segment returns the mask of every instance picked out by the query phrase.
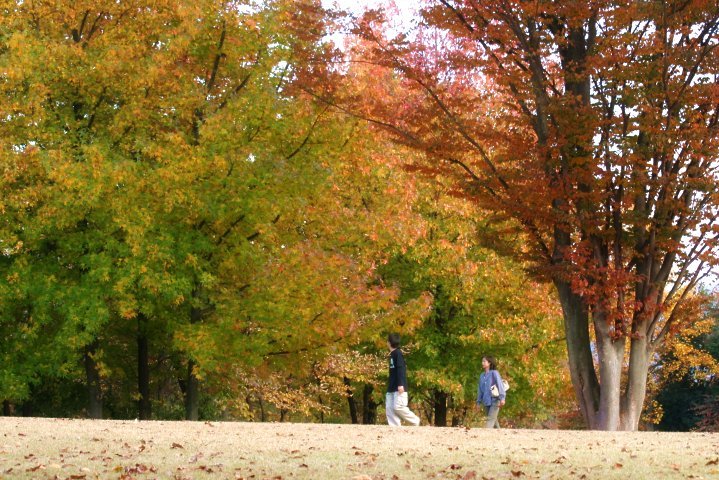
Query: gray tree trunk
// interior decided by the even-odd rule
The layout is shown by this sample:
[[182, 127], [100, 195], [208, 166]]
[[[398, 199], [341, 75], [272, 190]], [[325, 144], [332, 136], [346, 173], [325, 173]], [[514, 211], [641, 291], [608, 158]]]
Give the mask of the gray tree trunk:
[[620, 426], [621, 404], [620, 400], [622, 368], [626, 341], [624, 336], [618, 339], [612, 338], [611, 326], [606, 319], [605, 315], [596, 311], [593, 318], [599, 365], [600, 391], [599, 405], [594, 428], [601, 430], [614, 431], [618, 430]]
[[578, 405], [588, 428], [608, 431], [623, 430], [634, 431], [638, 429], [646, 393], [647, 378], [652, 349], [645, 335], [640, 333], [641, 329], [636, 327], [631, 338], [626, 387], [622, 391], [622, 381], [625, 364], [625, 352], [627, 337], [613, 338], [610, 324], [601, 311], [595, 311], [591, 318], [596, 340], [595, 345], [598, 363], [595, 368], [589, 329], [589, 314], [580, 297], [572, 292], [569, 285], [559, 281], [554, 281], [562, 306], [568, 353], [570, 373]]
[[626, 391], [622, 399], [622, 412], [620, 422], [620, 429], [624, 430], [633, 431], [638, 429], [642, 411], [646, 395], [647, 377], [652, 350], [645, 335], [639, 335], [631, 340], [628, 378]]

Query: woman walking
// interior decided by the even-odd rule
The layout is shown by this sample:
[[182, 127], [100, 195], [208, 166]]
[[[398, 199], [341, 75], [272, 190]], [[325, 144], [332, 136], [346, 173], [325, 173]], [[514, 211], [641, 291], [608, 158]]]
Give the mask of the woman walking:
[[485, 428], [500, 428], [498, 417], [499, 410], [505, 403], [505, 396], [506, 394], [501, 377], [496, 367], [496, 360], [490, 356], [486, 356], [482, 358], [482, 366], [484, 370], [479, 379], [478, 392], [476, 403], [478, 407], [482, 405], [487, 415]]

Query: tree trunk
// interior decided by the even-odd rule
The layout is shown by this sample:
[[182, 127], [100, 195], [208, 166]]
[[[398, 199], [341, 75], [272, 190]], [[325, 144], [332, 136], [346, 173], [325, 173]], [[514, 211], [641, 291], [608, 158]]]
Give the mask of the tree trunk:
[[186, 420], [195, 421], [199, 420], [199, 381], [194, 372], [195, 363], [191, 358], [188, 362], [188, 369], [187, 378], [185, 382], [185, 416]]
[[377, 403], [372, 399], [373, 387], [371, 384], [365, 384], [363, 390], [363, 424], [376, 424], [377, 418]]
[[624, 355], [625, 337], [617, 339], [612, 338], [611, 326], [602, 312], [597, 311], [593, 316], [593, 320], [597, 345], [597, 351], [599, 363], [599, 373], [601, 385], [600, 392], [599, 407], [593, 428], [608, 431], [615, 431], [619, 429], [620, 425], [621, 403], [620, 399], [622, 367]]
[[[195, 364], [192, 359], [188, 359], [188, 367], [185, 394], [185, 418], [188, 420], [197, 421], [199, 418], [199, 380], [196, 375], [194, 370]], [[190, 313], [190, 325], [198, 324], [201, 320], [201, 312], [199, 308], [192, 307]], [[193, 292], [193, 297], [197, 295]]]
[[571, 377], [579, 407], [587, 426], [592, 429], [599, 428], [596, 422], [597, 413], [599, 409], [600, 386], [597, 378], [590, 346], [589, 327], [589, 315], [586, 307], [580, 297], [572, 292], [569, 284], [555, 279], [554, 283], [562, 306], [570, 372]]
[[347, 388], [347, 397], [348, 403], [351, 419], [352, 424], [359, 424], [358, 418], [358, 414], [357, 407], [350, 381], [347, 377], [343, 377], [344, 384]]
[[263, 398], [259, 396], [259, 400], [260, 414], [261, 414], [260, 418], [261, 422], [263, 422], [267, 421]]
[[147, 330], [147, 320], [141, 313], [138, 317], [138, 330], [137, 334], [138, 354], [138, 386], [139, 396], [138, 405], [139, 419], [144, 420], [150, 419], [151, 415], [150, 389], [149, 382], [149, 354]]
[[650, 356], [652, 352], [647, 339], [643, 334], [631, 339], [629, 366], [627, 389], [621, 401], [622, 407], [620, 422], [620, 429], [630, 431], [634, 431], [638, 429], [645, 398]]
[[87, 386], [88, 400], [88, 417], [94, 419], [101, 419], [103, 410], [102, 397], [99, 372], [94, 357], [97, 347], [97, 341], [95, 341], [85, 348], [84, 359]]
[[447, 393], [439, 390], [434, 390], [434, 425], [440, 427], [447, 427]]
[[3, 403], [3, 416], [9, 416], [12, 414], [12, 410], [10, 402], [8, 400], [4, 400]]
[[465, 420], [467, 413], [467, 408], [462, 406], [461, 410], [456, 408], [453, 410], [452, 421], [452, 427], [457, 427], [463, 424]]

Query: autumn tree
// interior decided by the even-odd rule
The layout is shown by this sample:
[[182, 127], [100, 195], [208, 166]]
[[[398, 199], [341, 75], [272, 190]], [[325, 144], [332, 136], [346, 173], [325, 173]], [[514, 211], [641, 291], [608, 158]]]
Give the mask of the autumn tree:
[[719, 374], [719, 324], [717, 314], [716, 296], [712, 298], [705, 294], [694, 296], [687, 304], [682, 314], [694, 316], [697, 320], [668, 341], [658, 353], [658, 360], [652, 365], [649, 386], [650, 397], [653, 401], [647, 415], [649, 420], [657, 424], [657, 429], [672, 431], [686, 431], [710, 426], [712, 406], [717, 403], [717, 378]]
[[548, 287], [530, 278], [515, 261], [492, 250], [480, 240], [497, 236], [506, 226], [492, 223], [475, 203], [454, 191], [451, 181], [429, 181], [418, 176], [421, 196], [413, 205], [427, 234], [413, 244], [408, 246], [380, 268], [384, 281], [401, 289], [400, 302], [425, 293], [431, 294], [433, 300], [430, 314], [413, 330], [407, 329], [406, 356], [411, 365], [410, 392], [428, 420], [436, 426], [467, 424], [474, 420], [474, 407], [482, 355], [493, 355], [500, 361], [502, 374], [513, 383], [511, 397], [505, 408], [515, 424], [538, 425], [567, 404], [564, 399], [570, 386], [569, 375], [563, 360], [566, 356], [560, 311]]
[[553, 282], [562, 306], [570, 370], [578, 404], [589, 428], [608, 430], [636, 430], [645, 400], [648, 367], [657, 348], [683, 326], [679, 313], [690, 293], [717, 264], [719, 86], [718, 82], [719, 7], [711, 1], [647, 1], [554, 2], [441, 0], [425, 4], [418, 30], [398, 35], [384, 29], [380, 12], [370, 12], [357, 22], [355, 32], [363, 39], [348, 59], [373, 64], [404, 80], [401, 88], [383, 85], [379, 74], [372, 94], [352, 87], [342, 92], [337, 82], [351, 83], [352, 78], [334, 70], [330, 88], [316, 81], [307, 87], [319, 100], [355, 114], [393, 133], [399, 142], [423, 151], [434, 172], [454, 179], [458, 189], [501, 219], [511, 219], [524, 233], [532, 250], [515, 252], [532, 263], [534, 273]]
[[[106, 367], [128, 368], [120, 360], [103, 358], [114, 343], [125, 343], [128, 332], [137, 342], [127, 350], [135, 354], [139, 418], [151, 417], [149, 369], [178, 350], [185, 354], [179, 382], [186, 398], [186, 418], [198, 418], [198, 375], [212, 370], [213, 364], [197, 366], [198, 359], [208, 358], [212, 345], [204, 341], [204, 324], [224, 338], [231, 332], [249, 348], [234, 350], [233, 360], [287, 333], [282, 327], [287, 312], [298, 311], [297, 302], [313, 300], [331, 307], [340, 297], [311, 295], [327, 278], [308, 270], [320, 265], [332, 270], [336, 282], [345, 268], [359, 272], [349, 283], [353, 292], [362, 285], [362, 265], [343, 254], [330, 254], [312, 238], [297, 239], [305, 221], [298, 205], [312, 203], [315, 190], [327, 191], [327, 160], [346, 143], [343, 124], [336, 125], [323, 108], [289, 94], [293, 63], [323, 35], [323, 13], [313, 2], [268, 2], [262, 6], [221, 1], [136, 3], [78, 2], [71, 4], [5, 2], [2, 25], [2, 103], [8, 114], [2, 122], [2, 317], [4, 398], [19, 403], [31, 395], [30, 389], [47, 375], [74, 380], [79, 375], [78, 354], [84, 361], [92, 417], [102, 415], [100, 378], [112, 371]], [[271, 336], [251, 335], [247, 342], [243, 313], [259, 311], [261, 305], [274, 307], [259, 313]], [[332, 327], [332, 310], [326, 310], [316, 333], [327, 336], [350, 327], [345, 323]], [[381, 289], [362, 289], [381, 302], [391, 302], [391, 294]], [[290, 281], [282, 277], [281, 263], [292, 264]], [[309, 331], [298, 330], [301, 345], [313, 340]], [[304, 296], [291, 302], [287, 295], [302, 288]]]

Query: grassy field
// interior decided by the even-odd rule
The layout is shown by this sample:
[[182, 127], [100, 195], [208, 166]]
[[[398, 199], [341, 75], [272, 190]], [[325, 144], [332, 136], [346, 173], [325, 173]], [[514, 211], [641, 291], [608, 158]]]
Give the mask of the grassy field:
[[465, 479], [574, 479], [704, 479], [719, 478], [719, 434], [683, 433], [618, 433], [535, 430], [491, 430], [456, 428], [364, 426], [312, 424], [105, 421], [0, 417], [0, 478], [51, 478], [74, 479], [111, 478], [178, 478], [282, 479], [299, 478], [326, 479], [401, 479], [424, 478]]

